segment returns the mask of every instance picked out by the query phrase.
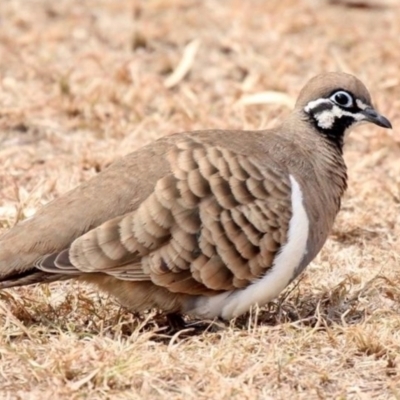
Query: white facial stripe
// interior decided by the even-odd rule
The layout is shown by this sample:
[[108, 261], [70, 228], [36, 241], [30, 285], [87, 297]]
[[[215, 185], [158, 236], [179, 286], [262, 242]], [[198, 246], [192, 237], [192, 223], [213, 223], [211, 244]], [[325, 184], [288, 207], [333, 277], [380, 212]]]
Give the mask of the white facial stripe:
[[332, 110], [326, 110], [314, 115], [317, 121], [317, 125], [322, 128], [325, 129], [329, 129], [333, 127], [335, 119], [335, 116]]
[[332, 104], [331, 99], [321, 98], [316, 100], [315, 100], [308, 103], [304, 109], [305, 112], [308, 113], [317, 107], [322, 104]]
[[[325, 104], [332, 106], [332, 108], [327, 109], [314, 114], [313, 115], [316, 120], [319, 127], [323, 129], [330, 129], [334, 126], [335, 120], [345, 116], [353, 117], [356, 122], [360, 122], [366, 118], [362, 113], [352, 113], [348, 111], [342, 109], [338, 106], [332, 103], [331, 99], [321, 98], [316, 100], [309, 102], [304, 109], [305, 112], [310, 114], [313, 110], [317, 109], [320, 105]], [[358, 107], [362, 110], [367, 109], [365, 108], [370, 107], [364, 103], [360, 100], [356, 98], [356, 103]]]
[[342, 110], [339, 106], [334, 105], [331, 110], [325, 110], [321, 112], [314, 115], [314, 116], [317, 121], [318, 126], [324, 129], [331, 129], [334, 124], [336, 119], [340, 119], [341, 117], [346, 116], [352, 117], [355, 121], [359, 122], [366, 118], [362, 113], [352, 113], [348, 111]]
[[303, 195], [299, 184], [292, 175], [290, 175], [291, 187], [291, 195], [292, 215], [289, 225], [288, 235], [286, 243], [275, 257], [272, 268], [261, 278], [242, 290], [231, 291], [210, 297], [203, 296], [199, 299], [195, 308], [187, 311], [190, 313], [199, 316], [210, 318], [221, 316], [226, 319], [238, 316], [248, 311], [255, 304], [262, 306], [279, 295], [282, 290], [290, 283], [307, 250], [307, 243], [309, 232], [309, 220], [303, 202]]
[[365, 110], [368, 106], [369, 108], [369, 106], [362, 102], [360, 99], [356, 99], [356, 103], [358, 107], [362, 110]]

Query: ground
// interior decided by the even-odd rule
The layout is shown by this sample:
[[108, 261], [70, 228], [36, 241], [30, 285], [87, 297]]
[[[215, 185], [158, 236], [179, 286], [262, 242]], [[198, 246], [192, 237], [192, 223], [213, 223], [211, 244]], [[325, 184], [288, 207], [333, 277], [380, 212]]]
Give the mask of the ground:
[[344, 154], [349, 168], [349, 187], [332, 233], [322, 252], [297, 282], [275, 302], [232, 323], [215, 325], [201, 332], [191, 329], [170, 335], [162, 318], [153, 312], [138, 317], [125, 311], [113, 300], [88, 287], [69, 282], [7, 290], [0, 293], [0, 397], [6, 399], [289, 399], [400, 399], [400, 52], [400, 10], [398, 1], [248, 0], [154, 0], [150, 1], [2, 0], [0, 7], [0, 230], [5, 231], [16, 222], [33, 214], [40, 206], [93, 176], [117, 158], [161, 136], [179, 131], [209, 128], [257, 129], [271, 127], [287, 114], [304, 82], [321, 71], [340, 70], [354, 73], [368, 85], [377, 108], [394, 123], [392, 132], [366, 124], [351, 133]]

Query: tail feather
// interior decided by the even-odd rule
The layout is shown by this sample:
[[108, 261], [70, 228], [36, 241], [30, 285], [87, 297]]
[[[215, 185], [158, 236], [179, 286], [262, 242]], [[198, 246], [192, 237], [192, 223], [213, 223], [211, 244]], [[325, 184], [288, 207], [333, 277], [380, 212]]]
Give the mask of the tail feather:
[[34, 268], [29, 270], [11, 275], [8, 276], [2, 280], [0, 280], [0, 290], [15, 287], [29, 285], [37, 283], [48, 283], [56, 281], [65, 280], [70, 279], [77, 276], [49, 273], [37, 270], [38, 269]]

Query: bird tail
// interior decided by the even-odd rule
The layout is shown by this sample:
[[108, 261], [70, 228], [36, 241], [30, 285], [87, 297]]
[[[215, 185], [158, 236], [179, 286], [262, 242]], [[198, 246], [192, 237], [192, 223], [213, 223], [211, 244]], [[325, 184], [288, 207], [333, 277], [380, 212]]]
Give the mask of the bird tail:
[[0, 290], [15, 287], [29, 285], [37, 283], [48, 283], [56, 281], [65, 280], [73, 278], [73, 276], [69, 275], [57, 274], [49, 273], [41, 271], [35, 268], [21, 272], [18, 272], [12, 275], [9, 275], [5, 277], [0, 277]]
[[2, 240], [5, 235], [0, 238], [0, 290], [13, 287], [29, 285], [37, 283], [47, 283], [56, 281], [69, 279], [73, 277], [73, 276], [60, 273], [52, 273], [41, 270], [35, 267], [35, 260], [40, 256], [33, 251], [27, 254], [16, 249], [12, 245], [14, 240]]

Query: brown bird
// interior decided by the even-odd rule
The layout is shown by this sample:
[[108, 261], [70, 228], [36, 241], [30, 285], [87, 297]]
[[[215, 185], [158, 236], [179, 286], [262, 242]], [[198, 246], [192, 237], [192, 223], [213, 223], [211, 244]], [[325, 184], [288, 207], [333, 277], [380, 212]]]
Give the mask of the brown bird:
[[164, 137], [120, 159], [95, 177], [45, 206], [34, 216], [18, 224], [0, 237], [0, 289], [16, 286], [74, 278], [97, 285], [101, 289], [117, 297], [121, 304], [133, 311], [157, 308], [169, 313], [186, 313], [202, 318], [220, 317], [227, 319], [243, 314], [256, 304], [262, 306], [277, 296], [315, 257], [327, 239], [341, 204], [341, 198], [347, 186], [346, 168], [342, 155], [344, 138], [349, 129], [363, 121], [391, 129], [391, 123], [373, 108], [368, 90], [356, 77], [342, 73], [326, 73], [313, 78], [302, 90], [291, 114], [277, 128], [261, 131], [240, 131], [218, 130], [181, 133]]

